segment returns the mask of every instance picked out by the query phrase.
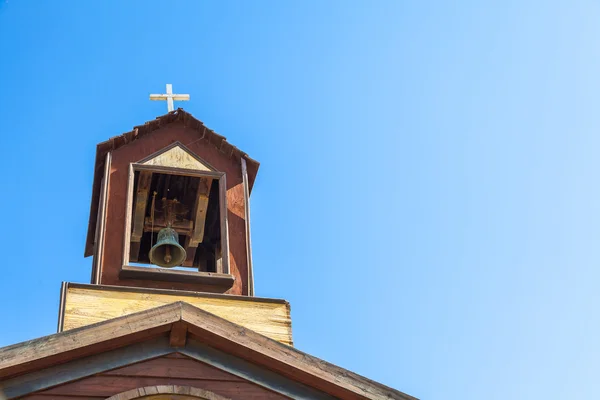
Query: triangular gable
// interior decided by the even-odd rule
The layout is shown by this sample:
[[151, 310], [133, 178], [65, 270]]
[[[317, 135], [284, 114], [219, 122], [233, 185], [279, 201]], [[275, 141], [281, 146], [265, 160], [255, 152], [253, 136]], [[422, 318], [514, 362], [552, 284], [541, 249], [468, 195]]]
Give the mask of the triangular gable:
[[[0, 349], [0, 379], [9, 397], [23, 397], [6, 384], [22, 378], [29, 382], [33, 379], [29, 375], [38, 375], [50, 370], [52, 379], [58, 379], [74, 371], [62, 371], [66, 363], [80, 362], [84, 365], [91, 365], [84, 357], [102, 357], [107, 358], [99, 368], [103, 370], [118, 368], [126, 357], [133, 357], [128, 363], [135, 362], [135, 354], [147, 358], [160, 356], [175, 350], [209, 363], [217, 363], [221, 369], [243, 371], [236, 373], [250, 379], [260, 375], [253, 372], [250, 368], [258, 368], [269, 373], [270, 377], [264, 378], [263, 386], [269, 385], [274, 373], [281, 380], [322, 394], [342, 399], [415, 399], [410, 396], [323, 361], [185, 303], [179, 302], [22, 343]], [[147, 345], [152, 339], [163, 344], [158, 348]], [[144, 349], [141, 353], [132, 351], [136, 346]], [[299, 397], [295, 395], [291, 398], [316, 398], [309, 396]], [[101, 372], [92, 368], [91, 375]], [[82, 368], [75, 368], [75, 373], [81, 373]]]
[[216, 171], [216, 169], [207, 162], [179, 142], [175, 142], [156, 153], [139, 161], [140, 164], [157, 166], [172, 167], [186, 169], [208, 171]]

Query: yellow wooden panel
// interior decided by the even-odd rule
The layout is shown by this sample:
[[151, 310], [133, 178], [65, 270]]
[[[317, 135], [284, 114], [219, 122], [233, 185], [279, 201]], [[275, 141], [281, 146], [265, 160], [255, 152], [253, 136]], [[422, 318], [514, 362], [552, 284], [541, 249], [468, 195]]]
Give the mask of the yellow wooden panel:
[[242, 299], [230, 296], [215, 296], [198, 294], [190, 295], [175, 293], [169, 294], [135, 290], [124, 288], [112, 289], [95, 288], [91, 285], [81, 287], [68, 287], [64, 307], [64, 315], [63, 330], [68, 330], [122, 316], [179, 301], [183, 301], [211, 313], [285, 344], [292, 345], [291, 322], [288, 302], [263, 300], [259, 299]]
[[211, 171], [210, 168], [199, 161], [179, 146], [176, 146], [163, 153], [162, 153], [151, 159], [144, 162], [142, 164], [190, 169], [196, 170]]

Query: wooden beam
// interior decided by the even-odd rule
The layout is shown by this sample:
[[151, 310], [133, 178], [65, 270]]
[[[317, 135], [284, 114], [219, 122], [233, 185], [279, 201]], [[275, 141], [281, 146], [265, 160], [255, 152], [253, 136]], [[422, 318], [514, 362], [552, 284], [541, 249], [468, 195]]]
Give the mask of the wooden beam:
[[179, 302], [112, 319], [87, 328], [71, 330], [17, 344], [0, 349], [0, 381], [7, 377], [16, 375], [28, 370], [45, 368], [78, 358], [110, 350], [155, 337], [170, 331], [171, 325], [181, 319], [181, 303]]
[[196, 283], [201, 284], [211, 285], [224, 291], [229, 290], [233, 285], [236, 278], [232, 275], [219, 273], [192, 271], [186, 271], [162, 268], [155, 268], [139, 267], [127, 265], [123, 265], [119, 277], [127, 279], [143, 279], [176, 282]]
[[[158, 216], [160, 217], [156, 217], [153, 224], [150, 217], [146, 218], [144, 226], [144, 232], [157, 232], [168, 226], [163, 216]], [[193, 221], [184, 220], [182, 221], [174, 221], [171, 227], [175, 230], [180, 234], [188, 235], [192, 232], [193, 228]]]
[[64, 323], [65, 307], [66, 303], [66, 299], [68, 288], [69, 283], [64, 281], [63, 281], [61, 285], [60, 297], [59, 306], [59, 310], [57, 328], [57, 333], [59, 333], [63, 331]]
[[189, 247], [196, 247], [203, 241], [206, 217], [209, 198], [210, 188], [212, 184], [212, 178], [201, 178], [199, 184], [196, 201], [192, 215], [194, 224], [193, 230], [190, 237], [189, 243]]
[[219, 180], [219, 202], [220, 200], [219, 208], [220, 212], [221, 236], [220, 257], [216, 256], [217, 259], [216, 264], [216, 272], [219, 273], [230, 274], [229, 255], [228, 210], [227, 203], [227, 188], [226, 177], [224, 174]]
[[[2, 381], [1, 385], [7, 400], [27, 395], [28, 400], [32, 398], [31, 393], [39, 391], [64, 384], [99, 373], [133, 364], [160, 356], [165, 356], [174, 351], [168, 344], [168, 339], [166, 336], [135, 344], [78, 359], [68, 361], [64, 363], [18, 376]], [[42, 400], [50, 400], [53, 398], [40, 395]], [[85, 400], [73, 396], [72, 400]]]
[[172, 324], [170, 335], [170, 347], [183, 347], [186, 345], [187, 329], [187, 325], [184, 321], [179, 321]]
[[241, 161], [242, 176], [244, 191], [244, 195], [245, 225], [247, 266], [248, 274], [248, 296], [254, 296], [254, 282], [253, 267], [250, 222], [250, 205], [249, 196], [250, 196], [246, 161], [242, 156]]
[[96, 232], [95, 236], [91, 284], [99, 284], [101, 279], [102, 273], [103, 258], [105, 241], [105, 226], [107, 212], [108, 188], [110, 177], [110, 172], [112, 153], [107, 152], [104, 168], [104, 175], [101, 181], [101, 185], [98, 210], [97, 211]]
[[[148, 171], [140, 171], [139, 173], [133, 213], [133, 224], [131, 238], [131, 242], [138, 243], [140, 242], [144, 231], [145, 216], [149, 195], [150, 186], [152, 181], [152, 172]], [[132, 261], [137, 261], [139, 257], [139, 246], [132, 246], [132, 250], [130, 253], [130, 257]]]

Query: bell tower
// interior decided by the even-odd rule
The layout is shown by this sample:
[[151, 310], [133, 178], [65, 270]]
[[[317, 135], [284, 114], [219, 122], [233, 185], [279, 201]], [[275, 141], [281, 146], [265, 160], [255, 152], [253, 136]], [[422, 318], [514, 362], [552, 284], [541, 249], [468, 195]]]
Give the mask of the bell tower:
[[289, 303], [284, 300], [254, 297], [250, 235], [249, 198], [260, 164], [181, 108], [173, 109], [172, 100], [187, 100], [190, 96], [174, 94], [169, 84], [165, 95], [151, 95], [152, 100], [168, 100], [169, 112], [97, 145], [89, 222], [84, 255], [93, 257], [90, 284], [62, 282], [58, 327], [60, 332], [177, 302], [184, 302], [288, 345], [292, 345], [290, 310]]
[[97, 145], [93, 190], [85, 256], [94, 256], [91, 283], [96, 284], [185, 290], [253, 296], [251, 249], [250, 245], [249, 196], [260, 164], [184, 110], [178, 109]]

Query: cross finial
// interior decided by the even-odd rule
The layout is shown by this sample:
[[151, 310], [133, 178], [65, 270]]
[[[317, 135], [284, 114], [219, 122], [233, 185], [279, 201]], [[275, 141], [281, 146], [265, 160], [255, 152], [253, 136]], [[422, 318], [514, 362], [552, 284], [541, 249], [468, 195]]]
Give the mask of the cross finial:
[[191, 98], [189, 94], [173, 94], [172, 89], [172, 84], [166, 84], [166, 94], [150, 94], [150, 100], [167, 100], [168, 110], [170, 112], [174, 110], [174, 106], [173, 102], [174, 100], [181, 101], [187, 101]]

